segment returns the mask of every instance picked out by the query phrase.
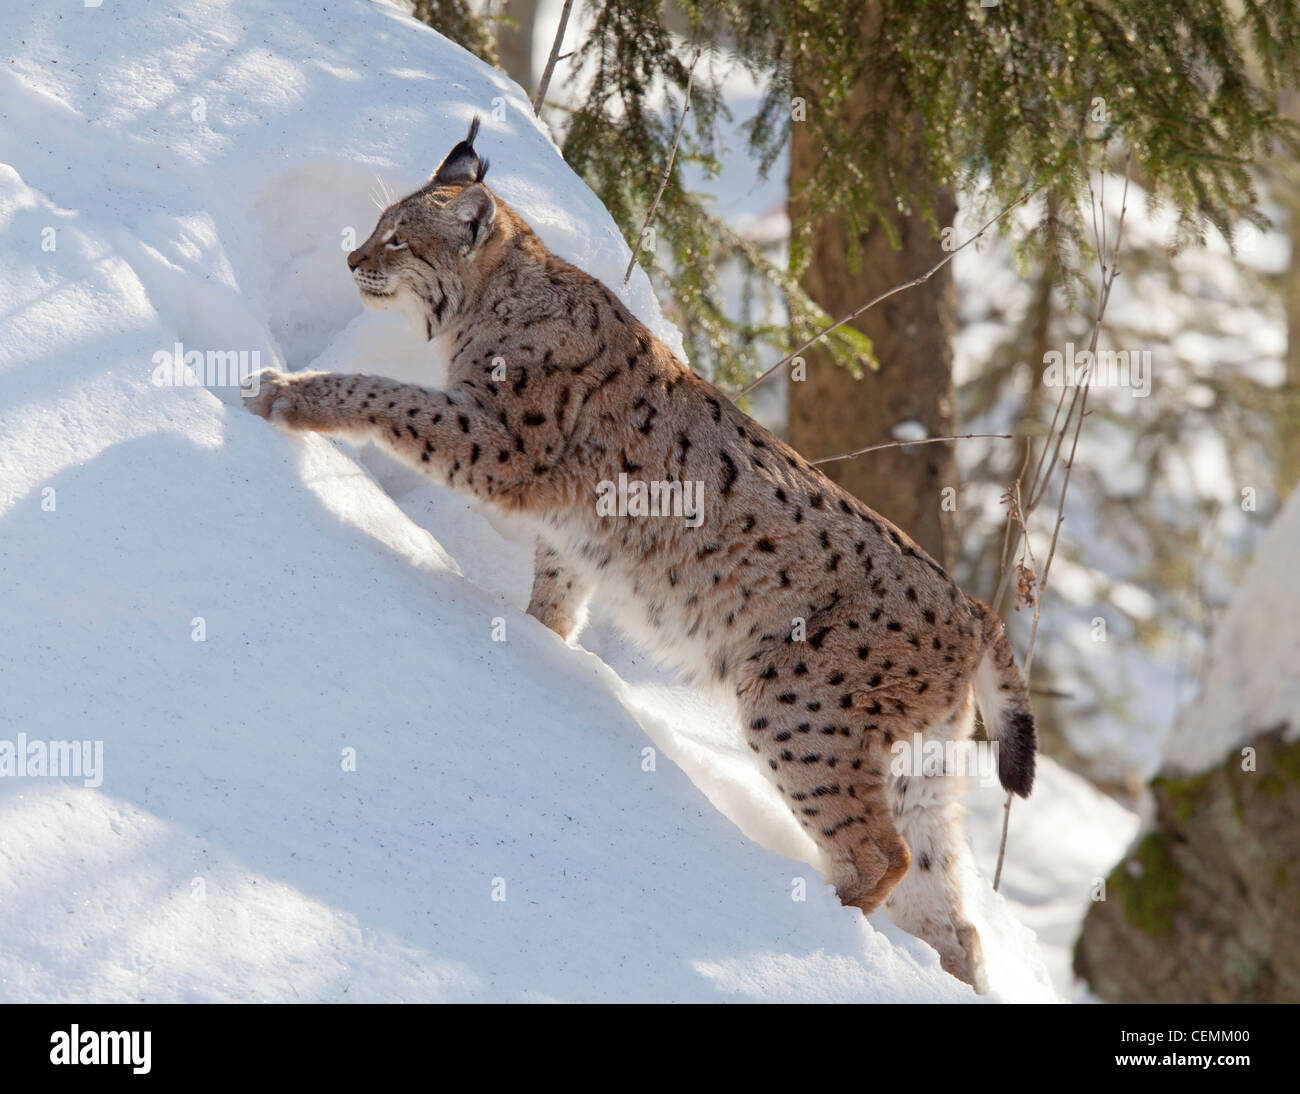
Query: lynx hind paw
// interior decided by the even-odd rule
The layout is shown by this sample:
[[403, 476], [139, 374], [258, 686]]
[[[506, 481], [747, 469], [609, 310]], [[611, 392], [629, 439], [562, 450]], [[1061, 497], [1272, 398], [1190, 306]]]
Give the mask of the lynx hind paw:
[[987, 995], [989, 988], [987, 973], [981, 942], [975, 927], [967, 922], [956, 927], [956, 932], [961, 951], [941, 955], [941, 966], [952, 975], [970, 985], [978, 995]]
[[295, 401], [292, 391], [293, 376], [273, 369], [264, 369], [252, 375], [244, 382], [241, 393], [245, 409], [277, 425], [288, 426], [291, 422]]

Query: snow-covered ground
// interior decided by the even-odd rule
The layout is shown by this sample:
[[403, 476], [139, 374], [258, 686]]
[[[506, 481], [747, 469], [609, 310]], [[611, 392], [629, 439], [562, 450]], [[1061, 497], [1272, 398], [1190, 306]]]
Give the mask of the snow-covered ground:
[[[714, 711], [628, 648], [600, 618], [575, 650], [525, 616], [529, 548], [500, 539], [481, 514], [381, 459], [316, 437], [293, 441], [241, 411], [233, 384], [161, 384], [172, 349], [258, 353], [258, 365], [351, 367], [432, 381], [438, 367], [395, 321], [362, 311], [343, 261], [351, 238], [369, 234], [380, 179], [395, 191], [419, 183], [478, 113], [493, 186], [561, 254], [618, 287], [628, 252], [618, 227], [563, 163], [513, 83], [382, 3], [174, 2], [64, 9], [0, 1], [0, 653], [0, 771], [5, 741], [84, 741], [93, 772], [0, 779], [0, 1000], [660, 1000], [975, 1001], [972, 991], [941, 972], [934, 952], [887, 921], [842, 908], [813, 866], [816, 853]], [[1061, 961], [1092, 881], [1128, 843], [1133, 818], [1046, 763], [1037, 797], [1015, 811], [1005, 900], [989, 890], [1001, 794], [985, 790], [974, 803], [970, 912], [984, 939], [995, 1000], [1048, 1000], [1073, 995]], [[678, 343], [639, 270], [622, 297], [670, 346]]]

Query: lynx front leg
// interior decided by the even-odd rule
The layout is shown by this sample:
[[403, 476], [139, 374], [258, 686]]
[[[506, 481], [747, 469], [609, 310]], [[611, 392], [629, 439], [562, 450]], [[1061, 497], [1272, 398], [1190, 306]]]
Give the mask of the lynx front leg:
[[[286, 374], [267, 370], [253, 376], [244, 398], [248, 409], [286, 430], [321, 432], [358, 440], [373, 439], [412, 465], [456, 488], [515, 512], [528, 509], [534, 501], [545, 502], [533, 488], [544, 482], [547, 469], [536, 464], [521, 434], [512, 433], [498, 415], [491, 415], [464, 391], [443, 392], [367, 375], [324, 373]], [[536, 429], [530, 439], [535, 446], [548, 442], [543, 429]]]
[[531, 597], [527, 612], [567, 641], [577, 636], [585, 623], [590, 589], [585, 580], [563, 562], [559, 554], [539, 540], [536, 547], [534, 576]]
[[[945, 766], [944, 770], [918, 775], [893, 775], [890, 792], [898, 828], [909, 846], [912, 860], [910, 870], [889, 895], [885, 905], [892, 920], [902, 928], [930, 943], [939, 953], [943, 970], [971, 985], [979, 995], [987, 993], [988, 985], [978, 931], [964, 916], [959, 868], [964, 842], [964, 809], [961, 803], [962, 780]], [[969, 737], [973, 713], [968, 697], [947, 721], [925, 733], [926, 741], [964, 741]]]

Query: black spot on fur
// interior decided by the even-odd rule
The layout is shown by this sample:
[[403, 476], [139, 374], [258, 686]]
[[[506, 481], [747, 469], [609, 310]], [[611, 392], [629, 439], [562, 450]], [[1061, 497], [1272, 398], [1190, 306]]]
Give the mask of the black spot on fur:
[[723, 480], [720, 493], [727, 495], [731, 490], [738, 477], [738, 472], [734, 460], [727, 452], [723, 452], [720, 456], [723, 466]]

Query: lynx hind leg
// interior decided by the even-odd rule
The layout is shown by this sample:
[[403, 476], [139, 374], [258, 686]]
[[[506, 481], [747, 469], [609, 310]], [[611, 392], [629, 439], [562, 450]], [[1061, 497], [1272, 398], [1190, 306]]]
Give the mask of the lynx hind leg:
[[[891, 919], [901, 928], [931, 944], [940, 955], [941, 968], [983, 994], [987, 992], [987, 981], [979, 935], [963, 912], [959, 861], [964, 847], [963, 781], [945, 760], [943, 773], [892, 776], [890, 787], [893, 812], [900, 831], [911, 851], [911, 870], [890, 893], [885, 905]], [[969, 695], [951, 716], [923, 734], [923, 740], [965, 742], [971, 733], [973, 712]]]
[[829, 879], [834, 885], [843, 905], [855, 907], [868, 914], [877, 909], [906, 875], [910, 860], [909, 849], [891, 819], [887, 787], [866, 791], [858, 789], [854, 806], [865, 810], [856, 824], [847, 816], [836, 823], [849, 825], [837, 831], [834, 823], [814, 832], [814, 838], [823, 845], [830, 859]]
[[759, 704], [747, 714], [749, 746], [758, 752], [768, 775], [804, 829], [828, 858], [827, 880], [834, 885], [842, 903], [869, 913], [877, 908], [908, 869], [908, 849], [897, 830], [890, 811], [888, 758], [879, 735], [855, 736], [841, 720], [818, 713], [823, 703], [796, 704], [784, 693], [773, 703]]
[[533, 585], [527, 612], [566, 641], [576, 638], [586, 621], [590, 589], [581, 576], [567, 566], [552, 548], [538, 540], [535, 552]]

